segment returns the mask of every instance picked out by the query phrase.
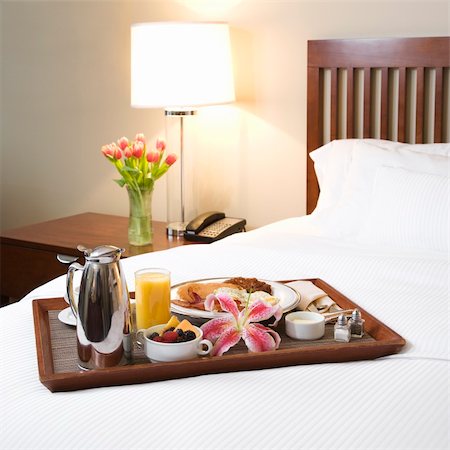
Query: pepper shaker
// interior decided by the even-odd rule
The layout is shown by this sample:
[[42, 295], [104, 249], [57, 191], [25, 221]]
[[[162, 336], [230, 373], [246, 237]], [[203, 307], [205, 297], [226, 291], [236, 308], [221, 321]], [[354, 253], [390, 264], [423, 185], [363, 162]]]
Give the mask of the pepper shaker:
[[334, 327], [334, 337], [335, 341], [342, 342], [348, 342], [350, 341], [350, 337], [351, 335], [349, 325], [346, 318], [344, 314], [341, 314], [338, 318], [337, 322]]
[[350, 329], [351, 337], [362, 338], [364, 334], [364, 319], [361, 318], [361, 314], [359, 310], [355, 309], [352, 313], [352, 316], [349, 321], [349, 325]]

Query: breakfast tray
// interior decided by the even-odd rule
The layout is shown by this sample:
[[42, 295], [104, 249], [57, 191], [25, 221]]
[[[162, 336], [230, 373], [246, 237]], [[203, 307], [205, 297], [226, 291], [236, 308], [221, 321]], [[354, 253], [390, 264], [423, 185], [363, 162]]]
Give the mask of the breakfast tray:
[[[343, 309], [359, 308], [365, 321], [365, 335], [360, 339], [355, 339], [347, 343], [335, 342], [333, 336], [333, 324], [327, 324], [324, 337], [315, 341], [300, 341], [289, 338], [285, 333], [283, 318], [275, 329], [282, 338], [280, 346], [277, 350], [259, 353], [250, 353], [242, 341], [222, 356], [212, 357], [208, 356], [186, 361], [153, 363], [148, 360], [140, 349], [135, 348], [133, 352], [133, 362], [128, 365], [99, 370], [81, 371], [77, 366], [77, 354], [76, 329], [60, 322], [57, 314], [68, 305], [62, 298], [41, 299], [33, 301], [33, 309], [37, 354], [40, 380], [51, 392], [76, 390], [97, 387], [141, 383], [216, 373], [272, 368], [304, 364], [374, 359], [383, 356], [399, 352], [405, 344], [405, 340], [396, 333], [325, 282], [319, 279], [310, 279], [314, 284], [325, 292]], [[198, 326], [197, 320], [188, 319]]]

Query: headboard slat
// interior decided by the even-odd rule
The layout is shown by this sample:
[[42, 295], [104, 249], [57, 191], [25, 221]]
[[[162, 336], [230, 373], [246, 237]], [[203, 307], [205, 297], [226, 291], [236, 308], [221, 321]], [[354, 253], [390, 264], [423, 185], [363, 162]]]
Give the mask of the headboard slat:
[[398, 118], [397, 137], [398, 141], [402, 142], [406, 142], [407, 123], [406, 116], [406, 103], [407, 99], [406, 94], [407, 94], [406, 83], [406, 67], [400, 67], [399, 70], [398, 96]]
[[366, 67], [364, 69], [364, 86], [363, 90], [364, 94], [363, 99], [363, 137], [371, 137], [371, 72], [370, 68]]
[[[426, 37], [422, 38], [407, 38], [328, 40], [308, 41], [308, 92], [307, 149], [308, 153], [325, 144], [328, 140], [343, 137], [353, 138], [362, 136], [413, 142], [441, 142], [450, 137], [450, 120], [443, 107], [447, 104], [450, 89], [444, 87], [448, 72], [443, 69], [450, 67], [450, 37]], [[309, 157], [307, 163], [307, 213], [312, 212], [316, 206], [319, 191], [312, 161]], [[430, 91], [429, 74], [434, 71], [435, 89]], [[341, 83], [341, 68], [346, 70], [346, 83]], [[331, 73], [331, 81], [323, 75], [325, 71]], [[324, 97], [324, 88], [330, 95], [330, 99]], [[360, 75], [361, 71], [364, 78], [360, 89]], [[434, 134], [429, 127], [434, 121]], [[340, 90], [346, 88], [346, 98]], [[430, 102], [434, 96], [434, 108]]]
[[422, 143], [424, 136], [424, 99], [425, 95], [424, 74], [424, 67], [418, 67], [416, 73], [416, 132], [415, 143]]
[[331, 93], [330, 106], [330, 120], [329, 124], [330, 128], [330, 140], [337, 139], [338, 135], [337, 133], [338, 115], [338, 99], [337, 68], [331, 68], [331, 76], [330, 89]]
[[442, 139], [443, 141], [443, 129], [442, 125], [443, 109], [443, 84], [444, 80], [442, 68], [436, 68], [435, 73], [435, 95], [434, 93], [435, 110], [434, 125], [435, 123], [434, 136], [434, 140], [438, 142]]
[[352, 67], [347, 67], [346, 71], [347, 75], [347, 106], [346, 129], [347, 131], [346, 136], [353, 136], [354, 130], [354, 71]]
[[389, 73], [388, 68], [384, 67], [385, 68], [381, 68], [381, 105], [380, 116], [381, 114], [380, 121], [380, 139], [388, 139], [388, 124], [389, 112], [388, 107], [389, 93], [388, 88], [389, 90]]

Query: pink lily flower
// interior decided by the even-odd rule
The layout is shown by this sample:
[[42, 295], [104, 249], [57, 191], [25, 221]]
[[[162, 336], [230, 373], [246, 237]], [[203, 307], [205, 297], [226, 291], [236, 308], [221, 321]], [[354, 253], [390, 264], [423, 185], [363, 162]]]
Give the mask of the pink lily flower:
[[271, 325], [276, 325], [282, 316], [282, 310], [280, 305], [271, 305], [260, 299], [249, 305], [248, 303], [242, 311], [239, 310], [235, 301], [228, 294], [209, 294], [205, 301], [205, 309], [210, 311], [214, 309], [214, 302], [218, 301], [222, 309], [229, 313], [223, 317], [212, 319], [200, 327], [203, 331], [204, 338], [214, 342], [211, 356], [220, 356], [243, 339], [250, 352], [260, 352], [276, 350], [279, 346], [281, 339], [277, 332], [272, 329], [255, 322], [266, 320], [273, 316], [275, 317], [275, 322]]
[[161, 139], [157, 139], [156, 142], [156, 149], [160, 151], [160, 153], [163, 153], [166, 147], [166, 145], [165, 141]]
[[138, 133], [137, 135], [136, 133], [135, 140], [143, 143], [144, 144], [146, 143], [146, 139], [143, 133]]
[[144, 150], [144, 144], [142, 141], [136, 140], [133, 145], [133, 156], [139, 159], [142, 155]]
[[124, 136], [117, 141], [118, 147], [123, 151], [128, 147], [129, 143], [128, 139]]
[[149, 163], [154, 163], [158, 162], [158, 161], [160, 157], [160, 153], [156, 151], [149, 151], [151, 152], [147, 153], [146, 158]]
[[166, 157], [166, 158], [165, 162], [170, 166], [176, 162], [177, 158], [176, 154], [172, 153]]

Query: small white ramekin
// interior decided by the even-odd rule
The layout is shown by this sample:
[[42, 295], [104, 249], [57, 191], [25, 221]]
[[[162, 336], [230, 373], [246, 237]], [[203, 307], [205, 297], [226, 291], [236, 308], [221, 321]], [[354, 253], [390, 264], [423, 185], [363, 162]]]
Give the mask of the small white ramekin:
[[286, 315], [285, 320], [285, 324], [286, 334], [293, 339], [304, 340], [316, 340], [323, 337], [325, 330], [325, 318], [321, 314], [307, 311], [296, 311]]

